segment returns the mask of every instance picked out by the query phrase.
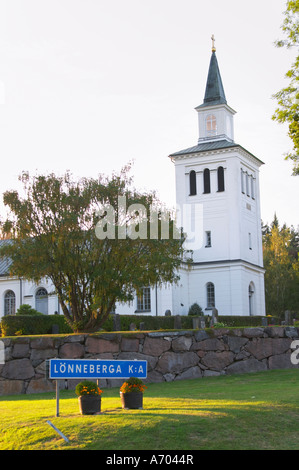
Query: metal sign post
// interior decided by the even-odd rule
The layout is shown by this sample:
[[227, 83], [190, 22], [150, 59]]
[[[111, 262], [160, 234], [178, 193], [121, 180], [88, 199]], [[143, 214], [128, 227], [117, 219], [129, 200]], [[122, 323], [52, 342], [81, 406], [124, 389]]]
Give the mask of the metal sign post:
[[102, 378], [113, 379], [117, 379], [133, 377], [146, 378], [147, 374], [147, 361], [131, 360], [106, 360], [98, 359], [94, 360], [90, 359], [49, 359], [49, 379], [98, 379]]
[[59, 417], [59, 380], [56, 380], [56, 417]]
[[99, 379], [126, 379], [132, 377], [143, 378], [147, 378], [147, 361], [133, 360], [113, 360], [91, 359], [51, 359], [47, 361], [46, 369], [48, 378], [56, 380], [56, 417], [59, 417], [59, 381], [63, 379], [80, 379], [85, 380], [90, 379], [94, 379], [98, 382]]

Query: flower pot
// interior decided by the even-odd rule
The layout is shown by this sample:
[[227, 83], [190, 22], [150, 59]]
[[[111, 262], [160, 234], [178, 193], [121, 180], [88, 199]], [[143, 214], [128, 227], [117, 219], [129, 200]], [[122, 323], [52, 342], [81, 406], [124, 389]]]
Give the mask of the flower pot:
[[80, 413], [86, 415], [95, 414], [101, 412], [101, 396], [97, 395], [83, 395], [78, 397]]
[[141, 392], [130, 392], [128, 393], [120, 392], [121, 401], [123, 410], [124, 409], [142, 409], [143, 407], [143, 393]]

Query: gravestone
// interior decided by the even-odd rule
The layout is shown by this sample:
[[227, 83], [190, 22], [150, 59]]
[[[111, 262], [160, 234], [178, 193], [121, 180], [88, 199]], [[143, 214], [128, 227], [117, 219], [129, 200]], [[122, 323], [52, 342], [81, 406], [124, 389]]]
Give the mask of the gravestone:
[[291, 312], [288, 310], [286, 310], [285, 313], [285, 325], [291, 325]]
[[59, 334], [59, 325], [55, 324], [53, 324], [52, 327], [52, 334]]
[[199, 329], [200, 325], [200, 319], [199, 317], [196, 317], [192, 318], [192, 328], [195, 329]]
[[120, 315], [118, 314], [114, 314], [113, 317], [113, 330], [116, 331], [121, 331], [121, 326]]
[[213, 308], [212, 311], [212, 319], [211, 324], [212, 326], [216, 324], [214, 323], [218, 323], [218, 310], [215, 308]]
[[132, 331], [135, 331], [136, 329], [136, 324], [135, 323], [131, 323], [129, 328], [131, 332]]
[[165, 316], [171, 316], [171, 312], [168, 308], [165, 312]]
[[181, 319], [179, 315], [176, 315], [174, 319], [174, 329], [180, 329], [182, 328], [181, 323]]

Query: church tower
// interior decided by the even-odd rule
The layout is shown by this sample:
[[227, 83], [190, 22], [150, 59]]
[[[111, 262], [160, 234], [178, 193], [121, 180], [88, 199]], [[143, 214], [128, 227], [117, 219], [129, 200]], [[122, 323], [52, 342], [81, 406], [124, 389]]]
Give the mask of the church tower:
[[196, 302], [201, 306], [205, 314], [209, 314], [213, 308], [217, 308], [219, 315], [265, 315], [264, 277], [262, 243], [259, 182], [259, 169], [263, 162], [234, 141], [234, 118], [235, 112], [227, 103], [216, 55], [214, 36], [212, 36], [212, 51], [203, 103], [196, 107], [199, 133], [197, 145], [169, 155], [175, 166], [176, 184], [176, 202], [179, 209], [185, 216], [182, 221], [189, 217], [188, 223], [183, 228], [191, 238], [192, 231], [197, 231], [189, 258], [182, 263], [179, 285], [173, 288], [173, 312], [180, 314], [187, 314], [190, 306]]

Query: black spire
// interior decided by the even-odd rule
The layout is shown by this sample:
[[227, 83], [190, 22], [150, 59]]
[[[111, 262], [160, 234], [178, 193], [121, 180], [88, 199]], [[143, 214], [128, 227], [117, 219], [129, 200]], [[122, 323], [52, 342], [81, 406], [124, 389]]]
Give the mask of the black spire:
[[205, 107], [211, 105], [223, 104], [227, 104], [221, 77], [215, 51], [213, 48], [209, 67], [208, 76], [206, 86], [204, 101], [201, 107]]

